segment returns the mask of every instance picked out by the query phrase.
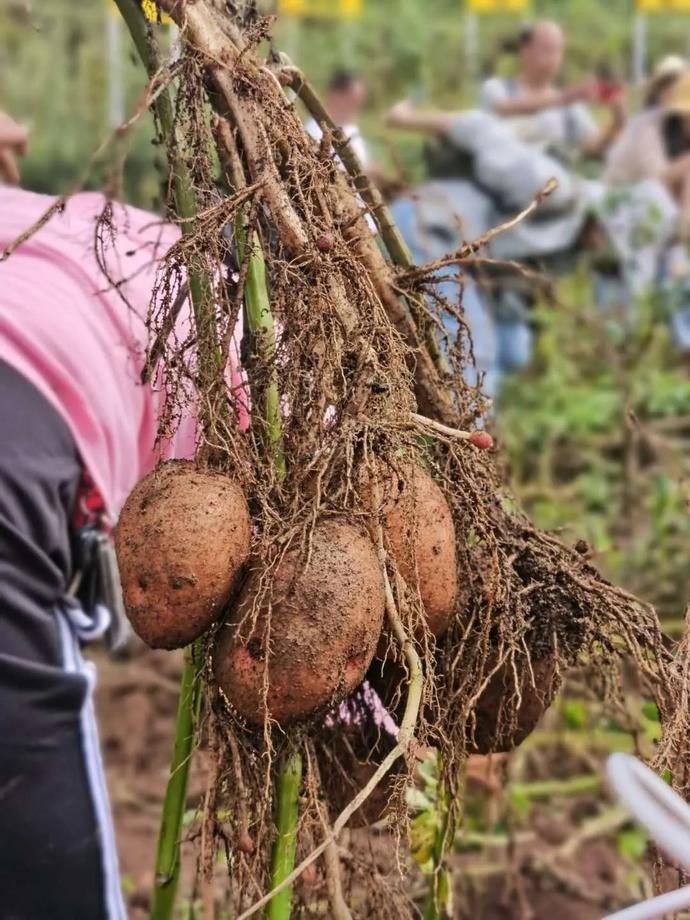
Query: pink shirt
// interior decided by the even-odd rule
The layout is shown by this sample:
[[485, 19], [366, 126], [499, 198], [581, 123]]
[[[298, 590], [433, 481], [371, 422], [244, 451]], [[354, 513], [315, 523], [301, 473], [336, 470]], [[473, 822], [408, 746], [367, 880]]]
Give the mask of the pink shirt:
[[[73, 196], [59, 213], [0, 265], [0, 357], [30, 380], [57, 409], [70, 427], [82, 459], [114, 519], [135, 482], [153, 467], [161, 452], [170, 457], [190, 457], [194, 455], [196, 426], [190, 413], [185, 416], [172, 440], [161, 449], [155, 449], [158, 419], [165, 393], [140, 382], [148, 336], [145, 321], [159, 262], [180, 232], [149, 212], [114, 204], [116, 233], [105, 254], [108, 272], [121, 287], [126, 303], [102, 272], [95, 255], [95, 222], [106, 201], [100, 194], [86, 193]], [[0, 253], [49, 208], [54, 198], [0, 186]], [[185, 304], [175, 333], [183, 338], [190, 316]], [[239, 374], [235, 371], [231, 385], [241, 388]]]

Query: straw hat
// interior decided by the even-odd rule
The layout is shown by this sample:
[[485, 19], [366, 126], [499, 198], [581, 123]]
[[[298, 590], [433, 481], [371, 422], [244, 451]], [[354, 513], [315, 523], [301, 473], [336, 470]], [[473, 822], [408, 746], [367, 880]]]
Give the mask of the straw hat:
[[663, 108], [667, 113], [672, 114], [686, 115], [690, 113], [690, 71], [686, 71], [679, 76], [677, 80], [670, 89], [668, 95], [663, 104]]
[[679, 76], [688, 69], [688, 63], [682, 56], [670, 54], [664, 57], [657, 64], [651, 76], [651, 81], [655, 82], [673, 76]]

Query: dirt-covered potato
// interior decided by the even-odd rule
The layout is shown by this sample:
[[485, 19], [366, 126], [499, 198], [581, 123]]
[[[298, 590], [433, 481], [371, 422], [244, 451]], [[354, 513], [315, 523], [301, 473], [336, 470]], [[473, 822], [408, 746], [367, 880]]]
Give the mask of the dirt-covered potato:
[[431, 476], [419, 467], [403, 480], [396, 477], [398, 491], [396, 496], [384, 499], [384, 529], [386, 542], [404, 580], [412, 590], [418, 589], [430, 631], [438, 638], [448, 630], [455, 608], [458, 586], [454, 523], [449, 506], [440, 488]]
[[198, 468], [188, 461], [169, 461], [162, 464], [138, 483], [125, 503], [115, 533], [115, 543], [126, 610], [135, 631], [149, 647], [171, 649], [185, 646], [203, 634], [221, 614], [237, 584], [238, 576], [249, 555], [251, 534], [249, 513], [243, 491], [230, 477], [217, 471]]
[[552, 703], [560, 686], [560, 679], [556, 672], [555, 660], [549, 656], [532, 662], [533, 681], [527, 667], [523, 667], [520, 689], [521, 702], [512, 719], [510, 706], [516, 699], [515, 681], [511, 669], [505, 665], [497, 671], [480, 697], [475, 711], [476, 721], [474, 731], [468, 733], [468, 748], [471, 752], [482, 754], [508, 752], [516, 748], [533, 732], [541, 718]]
[[219, 629], [213, 656], [214, 673], [221, 689], [236, 711], [254, 725], [263, 722], [265, 711], [281, 725], [303, 718], [340, 701], [361, 682], [371, 661], [381, 633], [384, 613], [384, 587], [377, 554], [369, 536], [342, 520], [319, 523], [314, 530], [309, 561], [296, 550], [288, 552], [272, 572], [270, 588], [257, 604], [260, 582], [266, 571], [253, 570], [243, 588], [230, 619]]
[[[561, 683], [553, 657], [546, 656], [532, 663], [533, 680], [523, 661], [517, 664], [523, 668], [520, 688], [521, 700], [516, 713], [514, 708], [517, 696], [512, 672], [507, 665], [499, 668], [479, 698], [475, 710], [475, 722], [466, 724], [465, 737], [468, 753], [486, 754], [508, 752], [519, 746], [534, 730], [554, 699]], [[401, 665], [391, 660], [382, 661], [375, 659], [367, 675], [367, 679], [378, 695], [394, 720], [399, 724], [404, 712], [407, 695], [405, 672]], [[431, 723], [436, 722], [438, 715], [432, 707], [425, 707], [424, 718]]]

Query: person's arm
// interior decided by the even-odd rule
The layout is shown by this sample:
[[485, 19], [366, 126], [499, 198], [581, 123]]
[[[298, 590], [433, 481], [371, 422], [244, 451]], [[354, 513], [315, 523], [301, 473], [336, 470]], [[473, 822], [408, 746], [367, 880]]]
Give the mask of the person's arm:
[[28, 141], [28, 131], [19, 125], [6, 115], [0, 111], [0, 179], [10, 184], [18, 184], [20, 177], [17, 156], [25, 152]]
[[444, 135], [450, 131], [458, 113], [438, 110], [418, 110], [410, 100], [404, 100], [392, 107], [386, 117], [386, 124], [392, 127], [419, 131], [429, 134]]
[[9, 117], [0, 111], [0, 146], [13, 148], [18, 152], [23, 152], [26, 148], [28, 140], [28, 130], [15, 122]]
[[581, 144], [581, 152], [584, 156], [595, 159], [603, 158], [611, 146], [621, 133], [627, 122], [627, 104], [624, 93], [620, 93], [611, 100], [608, 107], [610, 113], [607, 123], [600, 128], [588, 132]]
[[497, 100], [491, 108], [494, 114], [503, 117], [526, 115], [532, 115], [548, 109], [560, 107], [572, 101], [572, 94], [566, 91], [549, 94], [537, 94], [525, 93], [516, 97], [508, 97], [501, 100]]
[[545, 110], [565, 106], [589, 97], [590, 93], [589, 85], [578, 85], [566, 88], [560, 91], [532, 91], [522, 88], [519, 93], [511, 93], [506, 89], [506, 82], [494, 77], [485, 82], [480, 93], [480, 101], [481, 107], [500, 117], [533, 115]]

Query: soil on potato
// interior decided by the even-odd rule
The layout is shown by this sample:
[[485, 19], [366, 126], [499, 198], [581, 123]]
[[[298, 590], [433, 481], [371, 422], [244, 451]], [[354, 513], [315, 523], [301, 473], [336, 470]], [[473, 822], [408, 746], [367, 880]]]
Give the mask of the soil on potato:
[[[183, 653], [139, 649], [124, 661], [115, 661], [99, 651], [93, 656], [98, 668], [97, 707], [109, 789], [113, 806], [121, 869], [128, 906], [129, 920], [144, 920], [148, 917], [160, 809], [166, 781]], [[615, 905], [618, 885], [627, 868], [617, 853], [615, 839], [591, 840], [566, 863], [549, 864], [549, 858], [579, 826], [597, 803], [583, 796], [555, 821], [547, 805], [536, 812], [529, 828], [530, 838], [512, 854], [485, 854], [478, 863], [477, 854], [457, 854], [451, 859], [456, 873], [455, 919], [460, 920], [542, 920], [556, 916], [561, 920], [598, 920], [609, 897]], [[355, 830], [347, 845], [376, 853], [382, 867], [394, 863], [393, 849], [387, 834], [374, 830]], [[203, 752], [194, 757], [190, 780], [189, 808], [199, 803], [205, 787], [205, 765]], [[195, 858], [193, 843], [187, 841], [183, 858], [182, 896], [188, 898], [194, 884]], [[410, 871], [408, 892], [414, 896], [425, 886], [415, 869]], [[218, 890], [223, 891], [223, 867], [219, 863]], [[315, 892], [315, 903], [322, 903], [323, 892]]]

